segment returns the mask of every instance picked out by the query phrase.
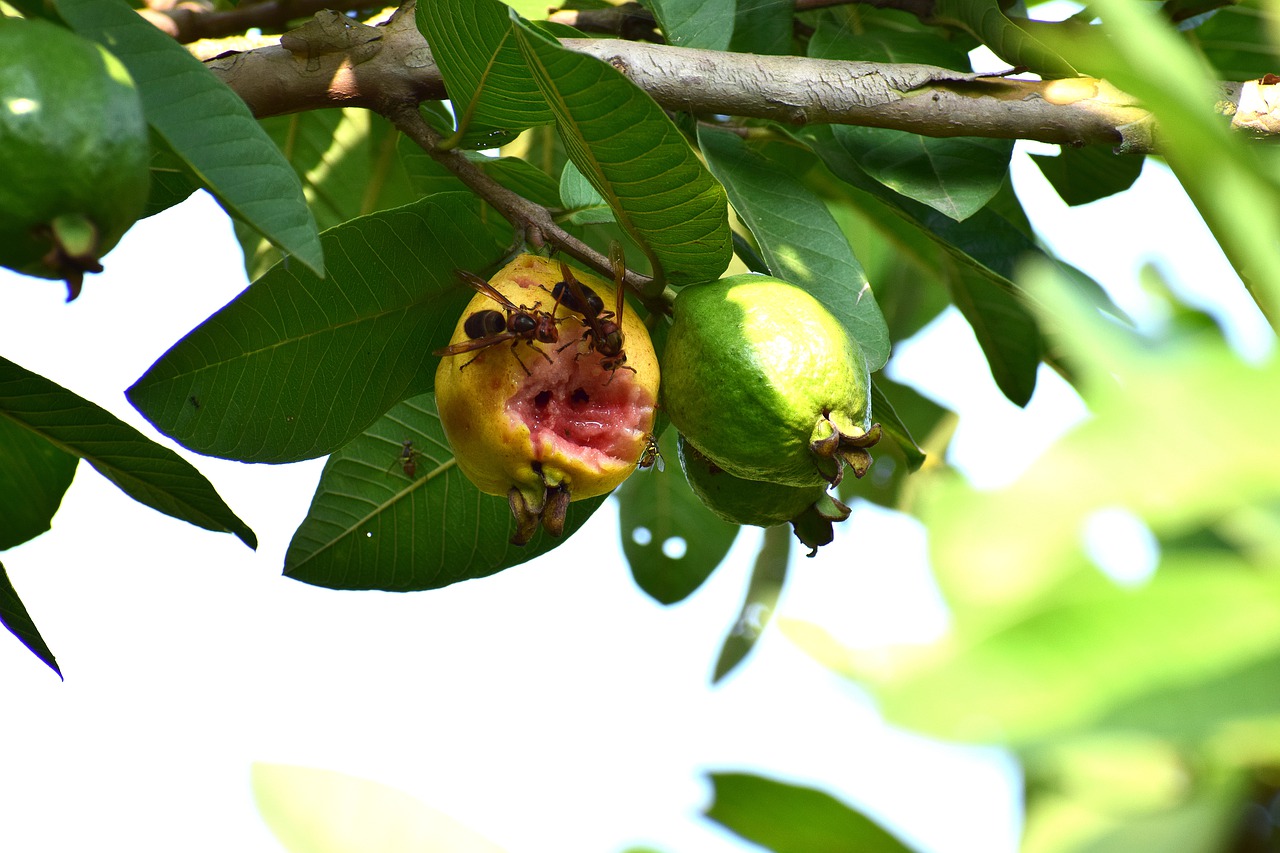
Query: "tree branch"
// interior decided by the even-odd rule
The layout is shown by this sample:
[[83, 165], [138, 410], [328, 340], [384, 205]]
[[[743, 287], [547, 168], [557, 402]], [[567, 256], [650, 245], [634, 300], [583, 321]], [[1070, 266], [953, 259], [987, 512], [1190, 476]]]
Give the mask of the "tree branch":
[[[610, 63], [667, 109], [772, 120], [793, 125], [824, 123], [884, 127], [935, 137], [966, 136], [1025, 139], [1068, 145], [1107, 144], [1128, 152], [1158, 151], [1157, 130], [1150, 114], [1127, 95], [1102, 80], [1087, 78], [1033, 81], [978, 75], [924, 65], [829, 61], [789, 56], [764, 56], [697, 50], [608, 39], [566, 39], [563, 46]], [[362, 107], [384, 112], [387, 104], [446, 98], [444, 82], [407, 4], [384, 24], [372, 28], [333, 12], [320, 12], [305, 26], [284, 35], [280, 45], [221, 55], [207, 61], [210, 69], [240, 95], [259, 118], [324, 107]], [[1217, 111], [1234, 115], [1239, 88], [1225, 92]]]

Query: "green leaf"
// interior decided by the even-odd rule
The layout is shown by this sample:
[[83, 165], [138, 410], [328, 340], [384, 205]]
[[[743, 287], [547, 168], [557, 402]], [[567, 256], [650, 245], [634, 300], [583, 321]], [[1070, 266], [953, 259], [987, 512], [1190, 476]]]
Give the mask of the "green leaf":
[[[515, 157], [494, 158], [479, 152], [463, 152], [464, 156], [501, 185], [535, 203], [552, 209], [562, 207], [558, 185], [555, 179], [526, 160]], [[400, 137], [399, 154], [409, 185], [418, 196], [447, 192], [470, 191], [454, 175], [406, 137]]]
[[159, 134], [152, 130], [150, 134], [151, 139], [150, 184], [149, 194], [143, 217], [149, 217], [179, 204], [201, 188], [200, 183], [187, 164], [173, 151]]
[[751, 230], [773, 275], [803, 288], [825, 305], [842, 323], [860, 345], [872, 372], [881, 369], [888, 360], [890, 349], [888, 330], [862, 268], [824, 202], [784, 168], [748, 147], [741, 137], [731, 132], [699, 128], [698, 140], [713, 174], [724, 186], [740, 218]]
[[959, 26], [969, 32], [1009, 64], [1027, 68], [1045, 77], [1075, 77], [1080, 73], [1065, 59], [1037, 36], [1039, 32], [1046, 24], [1034, 28], [1021, 26], [1005, 15], [999, 0], [937, 0], [931, 18], [934, 23]]
[[131, 498], [165, 514], [214, 532], [231, 532], [252, 548], [256, 548], [256, 536], [226, 505], [209, 482], [192, 465], [173, 452], [153, 442], [106, 411], [62, 387], [0, 357], [0, 418], [39, 436], [62, 452], [83, 458]]
[[995, 382], [1005, 396], [1017, 405], [1024, 406], [1030, 401], [1035, 388], [1039, 363], [1043, 354], [1043, 345], [1038, 326], [1034, 318], [1016, 298], [989, 278], [967, 266], [959, 266], [949, 286], [953, 302], [973, 329], [976, 338], [983, 351]]
[[906, 459], [908, 468], [911, 472], [918, 470], [926, 460], [926, 455], [913, 438], [905, 423], [900, 419], [892, 404], [882, 389], [884, 379], [875, 379], [872, 384], [872, 409], [875, 420], [881, 424], [885, 435], [891, 439], [903, 453]]
[[0, 519], [4, 520], [0, 528], [0, 552], [34, 538], [50, 528], [51, 520], [72, 480], [79, 460], [77, 456], [64, 451], [19, 423], [8, 419], [0, 410]]
[[254, 228], [286, 254], [296, 258], [318, 275], [324, 275], [324, 259], [315, 223], [297, 177], [251, 115], [245, 103], [181, 45], [141, 17], [121, 0], [56, 0], [57, 11], [79, 33], [101, 43], [123, 62], [138, 86], [148, 121], [201, 180], [230, 214]]
[[[661, 458], [667, 460], [660, 471], [657, 466], [631, 476], [618, 490], [622, 547], [637, 585], [651, 597], [663, 604], [673, 604], [684, 599], [697, 590], [725, 557], [740, 528], [722, 520], [706, 509], [690, 489], [677, 463], [676, 430], [666, 429], [660, 441]], [[677, 556], [669, 555], [667, 546], [673, 539], [683, 543], [684, 551]]]
[[636, 241], [648, 257], [657, 279], [678, 285], [715, 279], [724, 271], [732, 254], [725, 191], [712, 177], [666, 114], [650, 97], [605, 62], [567, 50], [527, 26], [518, 26], [514, 31], [529, 68], [556, 117], [557, 128], [569, 157], [613, 209], [618, 222]]
[[[460, 581], [483, 577], [530, 560], [562, 542], [541, 531], [524, 547], [509, 544], [513, 523], [507, 499], [479, 493], [457, 466], [436, 414], [434, 395], [426, 394], [402, 402], [328, 459], [307, 516], [294, 535], [285, 558], [285, 574], [296, 580], [328, 588], [406, 591], [438, 588]], [[570, 504], [564, 536], [571, 535], [604, 501], [600, 498]]]
[[563, 204], [568, 212], [568, 220], [574, 224], [593, 224], [614, 222], [615, 218], [612, 210], [608, 204], [575, 166], [569, 161], [562, 170], [559, 190], [559, 194]]
[[1269, 12], [1266, 3], [1255, 0], [1243, 0], [1243, 2], [1225, 4], [1202, 23], [1185, 34], [1190, 43], [1199, 47], [1200, 51], [1216, 71], [1219, 79], [1233, 81], [1245, 81], [1260, 78], [1269, 73], [1273, 73], [1280, 64], [1273, 26], [1274, 11]]
[[911, 853], [911, 849], [871, 819], [825, 792], [749, 774], [720, 772], [708, 775], [714, 788], [713, 801], [706, 811], [706, 816], [747, 841], [777, 853]]
[[497, 0], [435, 0], [416, 5], [417, 25], [430, 45], [432, 55], [440, 69], [456, 113], [460, 131], [474, 124], [514, 130], [550, 123], [553, 117], [514, 40], [511, 10]]
[[1106, 146], [1089, 146], [1082, 148], [1063, 147], [1057, 156], [1031, 154], [1033, 160], [1064, 201], [1071, 206], [1085, 204], [1126, 190], [1136, 181], [1142, 169], [1145, 158], [1141, 156], [1117, 154]]
[[732, 29], [732, 38], [728, 49], [735, 53], [749, 53], [763, 55], [786, 55], [791, 54], [793, 35], [794, 0], [753, 0], [737, 6]]
[[[1013, 148], [1013, 141], [970, 137], [934, 138], [886, 128], [840, 126], [831, 128], [843, 148], [865, 174], [895, 192], [925, 204], [956, 221], [964, 221], [986, 205], [1005, 181]], [[884, 42], [872, 41], [868, 34], [852, 37], [824, 19], [808, 51], [816, 59], [930, 63], [963, 69], [968, 60], [964, 52], [938, 39], [936, 35], [919, 33], [895, 34]]]
[[645, 4], [653, 12], [668, 43], [678, 47], [712, 50], [725, 50], [729, 45], [734, 28], [736, 0], [645, 0]]
[[723, 643], [713, 674], [712, 683], [717, 683], [736, 668], [751, 652], [771, 619], [785, 582], [789, 563], [792, 533], [789, 524], [765, 528], [763, 541], [754, 564], [752, 574], [741, 610]]
[[433, 196], [407, 206], [362, 217], [328, 230], [321, 238], [331, 265], [325, 280], [286, 262], [279, 264], [171, 348], [126, 392], [132, 404], [163, 432], [196, 452], [244, 461], [288, 462], [324, 455], [341, 447], [400, 400], [432, 389], [437, 359], [431, 351], [447, 344], [458, 315], [472, 294], [455, 279], [453, 269], [479, 270], [498, 259], [506, 236], [483, 223], [475, 197], [461, 193]]
[[0, 564], [0, 622], [31, 651], [57, 674], [62, 678], [62, 674], [52, 653], [43, 639], [16, 592], [4, 566]]
[[324, 770], [277, 764], [255, 763], [252, 767], [253, 798], [265, 822], [288, 853], [503, 853], [503, 849], [451, 818], [399, 790], [372, 781]]
[[[283, 154], [302, 182], [305, 195], [320, 229], [325, 230], [362, 215], [407, 204], [419, 197], [405, 174], [398, 153], [399, 132], [386, 120], [367, 110], [346, 109], [342, 110], [314, 110], [262, 120], [261, 125]], [[279, 252], [249, 228], [237, 229], [241, 237], [250, 278], [255, 279], [281, 259]]]

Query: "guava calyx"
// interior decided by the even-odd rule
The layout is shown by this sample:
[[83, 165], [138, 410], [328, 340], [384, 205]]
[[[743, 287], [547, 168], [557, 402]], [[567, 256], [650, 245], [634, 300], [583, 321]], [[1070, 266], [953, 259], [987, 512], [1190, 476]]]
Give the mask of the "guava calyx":
[[851, 468], [856, 478], [862, 478], [871, 466], [873, 460], [867, 449], [878, 443], [882, 435], [882, 429], [880, 423], [873, 423], [870, 428], [865, 430], [855, 425], [846, 425], [843, 431], [832, 419], [829, 412], [824, 412], [819, 418], [811, 435], [809, 446], [821, 475], [833, 486], [839, 484], [843, 477], [846, 465]]
[[540, 526], [550, 535], [557, 537], [563, 535], [566, 516], [571, 497], [568, 487], [564, 484], [554, 485], [545, 485], [541, 495], [534, 489], [524, 489], [513, 486], [508, 493], [509, 504], [517, 527], [509, 540], [512, 544], [523, 546], [531, 540]]
[[794, 534], [800, 541], [811, 549], [807, 556], [812, 557], [816, 555], [819, 547], [831, 543], [834, 537], [834, 523], [846, 520], [851, 512], [850, 508], [828, 493], [824, 492], [817, 501], [791, 520]]
[[67, 284], [68, 290], [67, 302], [72, 301], [79, 295], [85, 273], [102, 273], [103, 267], [99, 260], [100, 239], [98, 230], [92, 221], [80, 214], [57, 216], [47, 227], [47, 235], [51, 248], [41, 260], [47, 269], [57, 272]]

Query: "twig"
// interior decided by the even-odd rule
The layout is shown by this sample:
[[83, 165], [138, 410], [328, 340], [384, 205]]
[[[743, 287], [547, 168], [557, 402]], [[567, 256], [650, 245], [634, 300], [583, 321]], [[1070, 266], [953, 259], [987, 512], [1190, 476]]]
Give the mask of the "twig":
[[[457, 150], [444, 150], [439, 147], [444, 138], [422, 118], [416, 103], [403, 102], [388, 107], [382, 112], [397, 128], [511, 223], [519, 236], [535, 247], [549, 245], [608, 277], [613, 275], [609, 257], [596, 251], [557, 225], [549, 211], [499, 184]], [[627, 269], [624, 281], [636, 294], [643, 294], [652, 279]]]

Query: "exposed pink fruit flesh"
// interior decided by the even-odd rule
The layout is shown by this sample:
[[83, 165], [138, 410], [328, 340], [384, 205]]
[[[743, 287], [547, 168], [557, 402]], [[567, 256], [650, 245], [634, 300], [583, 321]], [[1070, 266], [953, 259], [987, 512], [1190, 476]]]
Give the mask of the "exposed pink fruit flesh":
[[600, 355], [594, 352], [583, 352], [580, 326], [571, 320], [561, 324], [561, 343], [556, 345], [537, 345], [552, 361], [528, 353], [521, 346], [522, 358], [532, 374], [506, 403], [507, 414], [524, 422], [530, 429], [535, 456], [538, 460], [559, 453], [599, 467], [611, 464], [631, 464], [636, 462], [652, 420], [654, 402], [648, 392], [634, 382], [632, 372], [623, 368], [612, 374], [599, 367]]

